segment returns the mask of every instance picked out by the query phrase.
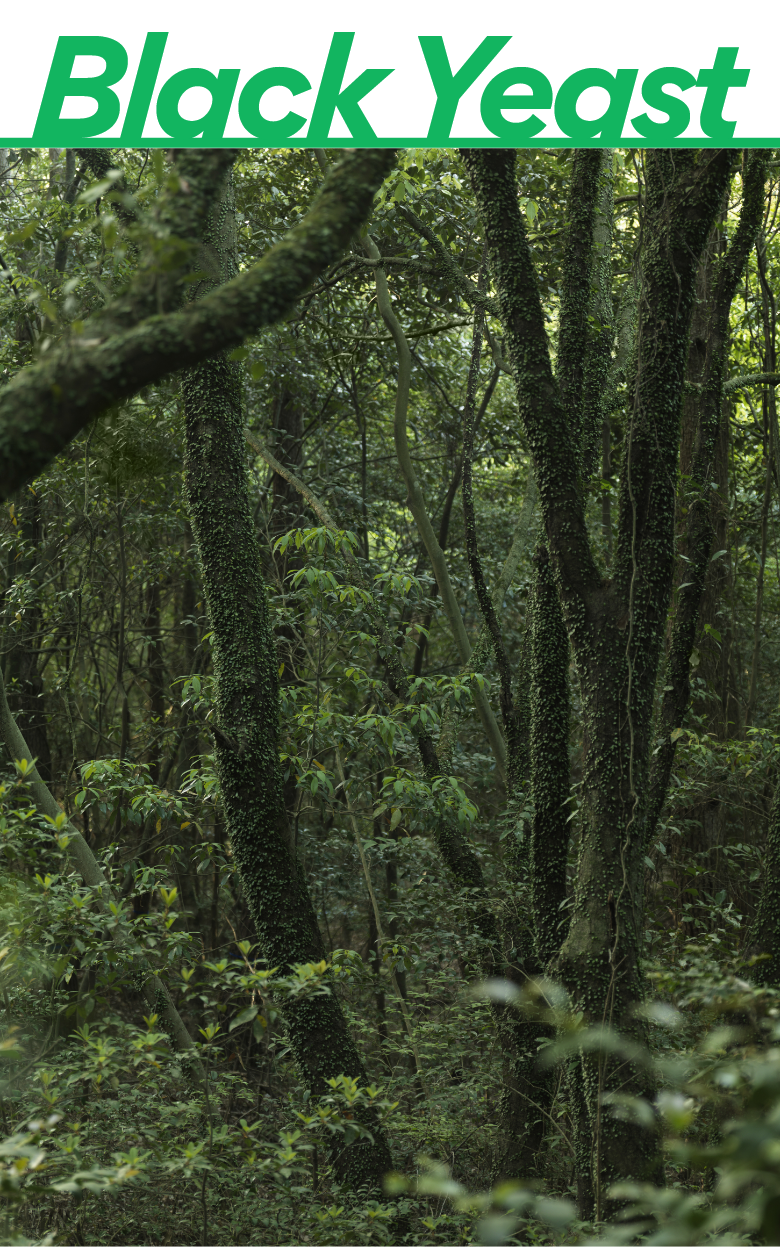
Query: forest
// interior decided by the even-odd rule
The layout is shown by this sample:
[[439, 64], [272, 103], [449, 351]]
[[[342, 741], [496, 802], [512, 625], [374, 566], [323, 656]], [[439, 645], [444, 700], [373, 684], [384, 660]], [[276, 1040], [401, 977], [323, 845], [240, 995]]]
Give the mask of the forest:
[[0, 1241], [10, 1244], [778, 1244], [780, 1229], [780, 434], [777, 416], [777, 306], [780, 289], [780, 154], [772, 149], [201, 149], [0, 149]]

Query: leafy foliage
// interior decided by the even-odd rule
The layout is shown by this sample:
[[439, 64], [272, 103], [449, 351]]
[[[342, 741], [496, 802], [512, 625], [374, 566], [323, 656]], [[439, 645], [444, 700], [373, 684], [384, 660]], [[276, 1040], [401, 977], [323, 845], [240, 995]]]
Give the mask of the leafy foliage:
[[[414, 232], [402, 209], [411, 209], [470, 280], [483, 266], [482, 229], [469, 183], [454, 151], [405, 151], [379, 194], [367, 232], [381, 250], [393, 305], [413, 351], [407, 432], [412, 458], [478, 663], [463, 665], [409, 509], [392, 435], [398, 358], [377, 307], [374, 272], [357, 245], [313, 285], [290, 316], [236, 352], [250, 436], [270, 448], [286, 477], [246, 443], [253, 516], [273, 613], [281, 703], [280, 748], [285, 805], [300, 869], [308, 880], [328, 956], [283, 973], [263, 960], [233, 860], [214, 763], [215, 703], [211, 625], [182, 491], [183, 434], [178, 380], [162, 380], [95, 423], [0, 512], [4, 676], [13, 712], [64, 813], [59, 827], [38, 814], [25, 762], [7, 756], [0, 792], [0, 1040], [4, 1241], [348, 1243], [774, 1242], [780, 1233], [778, 993], [754, 986], [746, 936], [761, 882], [766, 823], [777, 770], [780, 581], [776, 505], [762, 513], [772, 470], [767, 392], [737, 388], [729, 395], [724, 548], [713, 551], [711, 592], [690, 663], [694, 700], [682, 727], [667, 805], [645, 857], [645, 961], [649, 1044], [628, 1054], [657, 1073], [657, 1100], [612, 1097], [601, 1112], [656, 1124], [665, 1137], [666, 1188], [634, 1183], [614, 1191], [610, 1226], [577, 1217], [571, 1068], [584, 1050], [596, 1064], [628, 1041], [607, 1029], [589, 1031], [547, 982], [470, 990], [486, 969], [485, 939], [471, 919], [484, 898], [442, 867], [441, 828], [459, 828], [484, 873], [487, 914], [516, 932], [505, 952], [522, 979], [530, 901], [527, 846], [534, 808], [527, 776], [507, 810], [506, 791], [473, 703], [476, 689], [498, 704], [497, 670], [470, 579], [457, 489], [473, 315], [427, 237]], [[11, 175], [0, 183], [0, 380], [7, 382], [125, 289], [141, 252], [174, 269], [181, 251], [155, 212], [177, 175], [160, 152], [120, 152], [122, 176], [91, 185], [75, 153], [11, 152]], [[480, 366], [473, 495], [485, 578], [493, 591], [520, 523], [532, 466], [504, 356], [501, 323], [491, 312]], [[494, 1184], [491, 1162], [503, 1077], [492, 1008], [497, 1001], [529, 1021], [554, 1087], [534, 1168], [519, 1182]], [[307, 212], [322, 178], [313, 152], [243, 151], [234, 170], [239, 267], [248, 268]], [[342, 1075], [319, 1101], [302, 1091], [284, 1030], [284, 1002], [337, 992], [369, 1073], [364, 1085]], [[569, 151], [518, 152], [520, 198], [547, 326], [559, 328]], [[617, 309], [641, 260], [642, 153], [616, 151], [612, 294]], [[753, 253], [731, 315], [731, 375], [767, 371], [767, 298]], [[625, 377], [616, 386], [607, 424], [612, 458], [588, 485], [587, 526], [604, 569], [610, 564], [610, 517], [629, 413]], [[522, 689], [539, 520], [531, 508], [516, 569], [499, 605], [503, 635]], [[352, 1190], [341, 1181], [338, 1159], [365, 1136], [364, 1108], [390, 1133], [397, 1172], [383, 1192]], [[208, 1072], [206, 1092], [196, 1087], [139, 988], [150, 969], [163, 975]], [[582, 701], [571, 670], [569, 904], [581, 829]], [[118, 900], [103, 914], [68, 857], [68, 819], [86, 836]], [[776, 180], [768, 188], [764, 266], [773, 292], [779, 265]], [[428, 775], [420, 761], [419, 733], [452, 741], [450, 764]], [[378, 610], [409, 678], [394, 694]], [[290, 474], [328, 506], [334, 525], [313, 514]], [[123, 955], [116, 931], [131, 932], [148, 968]], [[740, 197], [739, 176], [721, 230], [733, 236]], [[680, 516], [695, 499], [679, 481]], [[756, 578], [763, 569], [763, 610], [756, 611]]]

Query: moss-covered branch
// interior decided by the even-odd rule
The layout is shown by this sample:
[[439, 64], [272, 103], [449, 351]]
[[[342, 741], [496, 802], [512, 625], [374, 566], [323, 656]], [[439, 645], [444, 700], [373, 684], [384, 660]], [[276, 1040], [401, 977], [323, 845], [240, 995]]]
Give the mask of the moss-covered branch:
[[579, 484], [579, 447], [569, 435], [566, 409], [552, 371], [550, 353], [536, 275], [528, 244], [524, 220], [519, 209], [513, 150], [466, 149], [461, 153], [473, 184], [485, 232], [509, 358], [517, 390], [520, 413], [533, 455], [542, 511], [551, 554], [562, 571], [567, 592], [580, 601], [600, 584], [601, 578], [590, 547], [585, 520], [584, 499]]
[[724, 397], [740, 389], [763, 384], [774, 386], [780, 384], [780, 374], [774, 373], [753, 373], [738, 376], [731, 378], [724, 384], [723, 391]]
[[41, 356], [33, 366], [20, 372], [0, 393], [0, 491], [5, 497], [41, 471], [89, 421], [168, 373], [198, 364], [203, 359], [240, 345], [248, 335], [282, 318], [319, 273], [337, 259], [370, 210], [373, 197], [396, 157], [392, 150], [359, 150], [346, 153], [329, 175], [316, 202], [303, 220], [255, 266], [180, 312], [151, 317], [133, 327], [114, 333], [105, 332], [101, 323], [84, 322], [83, 330]]
[[588, 337], [582, 391], [582, 475], [586, 482], [596, 470], [606, 421], [607, 435], [612, 393], [609, 382], [612, 365], [612, 350], [615, 333], [612, 282], [611, 250], [613, 229], [614, 197], [613, 149], [602, 149], [598, 177], [598, 188], [593, 228], [590, 302], [588, 322]]
[[569, 838], [569, 739], [568, 641], [547, 551], [542, 547], [537, 551], [532, 620], [531, 655], [532, 670], [530, 730], [530, 750], [534, 815], [531, 839], [530, 870], [534, 932], [537, 956], [542, 967], [547, 967], [558, 953], [563, 941], [561, 903], [566, 899], [566, 866]]

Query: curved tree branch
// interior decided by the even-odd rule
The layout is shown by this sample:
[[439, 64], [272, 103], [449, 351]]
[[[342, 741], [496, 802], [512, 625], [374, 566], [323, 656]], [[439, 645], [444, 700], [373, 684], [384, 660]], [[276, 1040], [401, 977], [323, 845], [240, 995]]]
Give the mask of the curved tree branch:
[[35, 365], [22, 371], [0, 393], [0, 494], [5, 497], [40, 472], [92, 419], [168, 374], [240, 345], [249, 334], [282, 318], [315, 277], [338, 257], [368, 213], [375, 193], [396, 157], [392, 149], [349, 151], [330, 174], [309, 214], [257, 264], [182, 311], [150, 318], [128, 329], [107, 335], [100, 319], [84, 323], [83, 331], [42, 355]]

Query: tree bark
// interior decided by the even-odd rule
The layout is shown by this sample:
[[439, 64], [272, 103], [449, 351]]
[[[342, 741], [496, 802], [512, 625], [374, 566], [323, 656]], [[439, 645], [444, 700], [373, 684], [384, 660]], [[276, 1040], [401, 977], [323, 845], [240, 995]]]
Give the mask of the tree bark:
[[[570, 927], [556, 966], [575, 1006], [590, 1024], [610, 1023], [628, 1036], [644, 1037], [634, 1011], [644, 992], [639, 957], [641, 928], [644, 843], [642, 809], [646, 796], [653, 695], [670, 596], [674, 554], [673, 491], [679, 445], [679, 413], [696, 268], [730, 176], [730, 152], [648, 152], [648, 186], [636, 369], [630, 425], [621, 481], [614, 577], [607, 581], [600, 575], [588, 537], [578, 455], [581, 438], [581, 376], [573, 359], [558, 367], [563, 385], [555, 383], [536, 280], [517, 200], [513, 152], [468, 150], [463, 153], [474, 187], [485, 231], [521, 413], [536, 468], [548, 546], [580, 682], [585, 731], [579, 864]], [[603, 1056], [597, 1067], [583, 1061], [584, 1092], [595, 1138], [597, 1213], [601, 1214], [606, 1183], [620, 1177], [662, 1181], [663, 1169], [658, 1131], [603, 1116], [602, 1094], [613, 1089], [651, 1096], [654, 1088], [643, 1066]], [[580, 276], [574, 284], [571, 342], [575, 347], [583, 335], [576, 318], [586, 316], [585, 284]], [[591, 164], [583, 160], [583, 200], [593, 204]], [[595, 213], [591, 206], [590, 224], [577, 212], [575, 231], [592, 239]], [[582, 267], [583, 240], [577, 237], [575, 262]]]
[[743, 206], [737, 231], [712, 280], [712, 293], [704, 308], [697, 309], [704, 346], [688, 352], [687, 369], [699, 371], [699, 416], [690, 457], [688, 510], [685, 532], [686, 554], [684, 586], [677, 593], [666, 671], [666, 682], [658, 718], [658, 746], [654, 751], [645, 816], [647, 841], [652, 836], [665, 799], [676, 749], [676, 729], [681, 726], [690, 699], [690, 661], [712, 547], [711, 502], [709, 485], [712, 478], [715, 448], [721, 416], [728, 351], [728, 320], [731, 303], [761, 223], [763, 211], [763, 193], [768, 153], [758, 148], [744, 154]]
[[[286, 973], [299, 964], [323, 961], [325, 952], [313, 905], [295, 852], [283, 804], [278, 742], [279, 712], [277, 658], [247, 484], [240, 383], [235, 366], [219, 356], [188, 370], [183, 380], [186, 438], [185, 490], [212, 629], [216, 711], [215, 757], [229, 836], [243, 891], [268, 963]], [[327, 1092], [327, 1080], [343, 1074], [366, 1081], [365, 1070], [332, 984], [329, 993], [292, 996], [283, 1007], [289, 1042], [304, 1083], [315, 1096]], [[233, 212], [230, 190], [227, 186], [205, 239], [201, 264], [211, 277], [195, 288], [194, 297], [208, 298], [208, 288], [231, 277], [233, 269]], [[375, 1138], [354, 1143], [339, 1160], [340, 1169], [353, 1185], [378, 1184], [391, 1165], [389, 1149], [376, 1119], [366, 1120]]]
[[748, 935], [746, 955], [763, 957], [753, 968], [751, 976], [757, 984], [780, 989], [780, 782], [776, 786], [770, 812], [767, 838], [764, 856], [759, 903]]
[[548, 554], [545, 547], [540, 547], [536, 555], [536, 572], [532, 618], [531, 651], [530, 737], [531, 781], [534, 811], [530, 848], [530, 874], [534, 937], [538, 961], [543, 970], [549, 967], [561, 948], [566, 930], [561, 907], [566, 897], [566, 872], [570, 827], [569, 720], [570, 716], [568, 678], [569, 646]]

